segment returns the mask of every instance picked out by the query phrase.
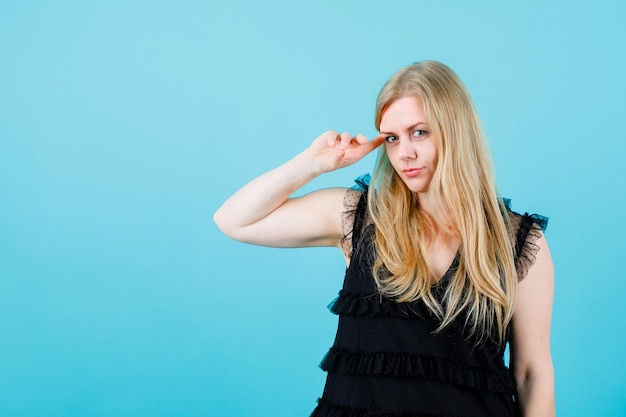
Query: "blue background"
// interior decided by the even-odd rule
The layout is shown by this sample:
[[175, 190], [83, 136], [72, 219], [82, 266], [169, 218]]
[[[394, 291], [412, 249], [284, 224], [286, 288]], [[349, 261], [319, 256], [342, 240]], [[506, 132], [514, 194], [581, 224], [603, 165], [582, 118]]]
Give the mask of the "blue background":
[[[626, 416], [626, 358], [623, 352], [626, 281], [623, 270], [625, 222], [624, 127], [626, 7], [621, 1], [543, 2], [364, 1], [274, 2], [134, 1], [86, 2], [1, 0], [0, 5], [0, 416], [306, 416], [314, 407], [326, 377], [316, 366], [332, 342], [337, 319], [325, 309], [340, 288], [344, 263], [339, 251], [330, 248], [281, 250], [246, 246], [223, 237], [212, 222], [212, 214], [227, 196], [251, 178], [295, 155], [327, 128], [372, 134], [374, 99], [385, 80], [400, 67], [422, 59], [439, 59], [455, 69], [472, 92], [490, 139], [501, 193], [513, 199], [513, 209], [542, 213], [552, 218], [547, 233], [555, 262], [557, 287], [552, 328], [559, 416]], [[355, 177], [371, 170], [372, 156], [356, 166], [318, 178], [302, 192], [325, 186], [349, 186]]]

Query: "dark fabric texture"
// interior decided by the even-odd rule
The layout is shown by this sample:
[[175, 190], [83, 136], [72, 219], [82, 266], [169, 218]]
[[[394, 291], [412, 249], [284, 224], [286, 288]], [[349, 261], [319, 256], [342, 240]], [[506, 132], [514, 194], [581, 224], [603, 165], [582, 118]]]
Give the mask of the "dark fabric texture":
[[[330, 311], [338, 315], [338, 329], [334, 343], [320, 365], [328, 374], [323, 394], [311, 417], [500, 417], [515, 416], [515, 383], [504, 361], [505, 345], [490, 339], [479, 341], [465, 334], [461, 317], [441, 332], [436, 332], [439, 322], [423, 302], [399, 303], [382, 296], [377, 290], [371, 271], [374, 227], [367, 213], [367, 193], [369, 176], [357, 179], [357, 185], [348, 191], [344, 200], [346, 210], [343, 219], [345, 237], [341, 247], [351, 260], [339, 295], [329, 306]], [[541, 216], [509, 212], [515, 235], [516, 263], [519, 279], [523, 279], [534, 262], [538, 248], [536, 242], [547, 225], [547, 219]], [[444, 290], [457, 268], [459, 260], [458, 254], [437, 286], [437, 290]]]

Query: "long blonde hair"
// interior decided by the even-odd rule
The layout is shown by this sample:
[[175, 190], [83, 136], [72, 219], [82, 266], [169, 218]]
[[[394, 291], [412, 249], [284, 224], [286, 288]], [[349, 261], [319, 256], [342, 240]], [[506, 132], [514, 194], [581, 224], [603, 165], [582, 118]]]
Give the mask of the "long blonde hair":
[[[423, 102], [425, 115], [437, 142], [438, 156], [437, 167], [428, 189], [435, 204], [430, 214], [420, 209], [416, 194], [409, 190], [395, 171], [389, 160], [384, 146], [380, 148], [378, 160], [372, 176], [372, 186], [368, 198], [369, 210], [376, 227], [375, 237], [376, 257], [373, 268], [374, 277], [381, 293], [402, 303], [421, 299], [440, 320], [439, 331], [464, 314], [464, 325], [470, 335], [475, 335], [479, 338], [492, 337], [503, 343], [513, 313], [517, 279], [507, 211], [498, 195], [486, 141], [478, 116], [470, 96], [460, 79], [450, 68], [438, 62], [425, 61], [401, 69], [386, 82], [377, 99], [375, 121], [376, 128], [380, 130], [381, 119], [387, 107], [395, 100], [409, 96], [418, 97]], [[458, 267], [439, 302], [432, 289], [438, 280], [427, 261], [426, 253], [438, 229], [460, 240], [460, 257]]]

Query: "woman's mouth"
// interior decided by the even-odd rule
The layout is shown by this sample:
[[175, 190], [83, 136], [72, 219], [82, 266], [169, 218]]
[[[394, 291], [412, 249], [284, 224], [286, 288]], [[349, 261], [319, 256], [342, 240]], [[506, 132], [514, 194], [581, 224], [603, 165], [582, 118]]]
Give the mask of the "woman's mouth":
[[403, 172], [405, 176], [409, 177], [413, 177], [418, 176], [423, 169], [424, 168], [408, 168], [410, 169], [405, 169], [401, 172]]

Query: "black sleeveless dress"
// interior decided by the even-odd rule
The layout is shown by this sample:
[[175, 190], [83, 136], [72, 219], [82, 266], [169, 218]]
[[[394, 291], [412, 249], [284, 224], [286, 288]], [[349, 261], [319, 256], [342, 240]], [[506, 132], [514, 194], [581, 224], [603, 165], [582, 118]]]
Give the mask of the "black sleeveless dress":
[[[423, 302], [398, 303], [379, 295], [371, 273], [373, 254], [372, 240], [374, 227], [367, 215], [367, 187], [370, 179], [366, 176], [356, 181], [359, 186], [348, 191], [345, 200], [346, 249], [351, 255], [351, 261], [346, 273], [342, 290], [328, 308], [339, 317], [336, 339], [320, 366], [328, 373], [324, 392], [310, 417], [480, 417], [491, 416], [498, 417], [515, 416], [516, 385], [504, 361], [505, 346], [490, 339], [479, 343], [463, 334], [462, 322], [458, 320], [438, 333], [434, 333], [439, 323]], [[524, 277], [538, 249], [535, 243], [548, 223], [543, 216], [511, 213], [512, 221], [516, 230], [516, 262], [520, 279]], [[458, 264], [458, 255], [436, 287], [435, 294], [441, 297]]]

